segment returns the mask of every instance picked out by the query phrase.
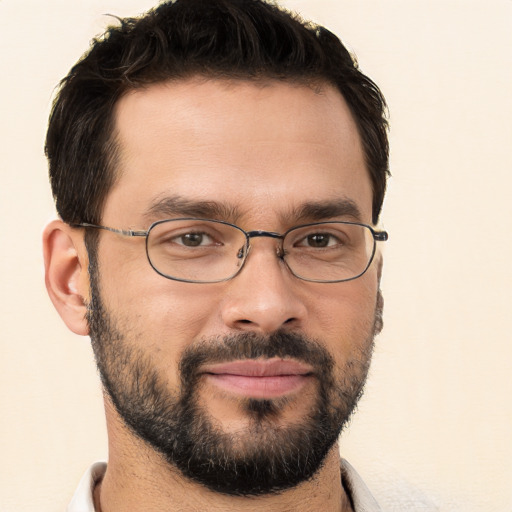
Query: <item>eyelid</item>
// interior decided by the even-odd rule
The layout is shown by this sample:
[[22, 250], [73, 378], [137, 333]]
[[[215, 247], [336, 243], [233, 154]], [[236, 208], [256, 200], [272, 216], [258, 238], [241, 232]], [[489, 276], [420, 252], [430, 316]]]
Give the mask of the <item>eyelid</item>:
[[166, 237], [171, 239], [171, 240], [184, 238], [188, 235], [193, 235], [202, 236], [211, 240], [215, 240], [215, 236], [205, 230], [180, 229], [177, 233], [170, 232]]
[[[335, 222], [315, 223], [308, 225], [303, 225], [292, 228], [286, 233], [286, 237], [291, 243], [291, 245], [298, 245], [304, 239], [309, 236], [317, 234], [322, 234], [337, 240], [341, 244], [345, 244], [350, 237], [350, 233], [345, 231], [345, 230]], [[351, 223], [349, 224], [345, 223], [347, 228], [352, 224], [358, 225], [358, 223]]]

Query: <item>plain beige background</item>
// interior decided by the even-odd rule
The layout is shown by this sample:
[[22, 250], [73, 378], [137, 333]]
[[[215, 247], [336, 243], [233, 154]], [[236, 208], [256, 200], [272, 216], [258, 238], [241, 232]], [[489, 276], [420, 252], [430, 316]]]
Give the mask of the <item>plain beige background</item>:
[[[459, 1], [451, 0], [288, 0], [282, 3], [330, 27], [357, 55], [362, 69], [380, 85], [388, 100], [391, 114], [392, 178], [382, 220], [391, 237], [385, 249], [385, 330], [379, 338], [367, 392], [349, 429], [342, 438], [342, 453], [358, 468], [388, 512], [390, 496], [404, 487], [416, 487], [442, 511], [512, 512], [512, 344], [510, 324], [512, 313], [512, 204], [512, 0]], [[69, 333], [54, 311], [44, 289], [40, 238], [43, 225], [54, 215], [42, 146], [53, 88], [87, 46], [109, 21], [103, 14], [134, 15], [150, 7], [154, 0], [0, 0], [0, 173], [0, 306], [1, 322], [0, 395], [0, 512], [63, 511], [83, 471], [90, 463], [107, 455], [100, 387], [87, 339]], [[407, 510], [423, 510], [419, 501]]]

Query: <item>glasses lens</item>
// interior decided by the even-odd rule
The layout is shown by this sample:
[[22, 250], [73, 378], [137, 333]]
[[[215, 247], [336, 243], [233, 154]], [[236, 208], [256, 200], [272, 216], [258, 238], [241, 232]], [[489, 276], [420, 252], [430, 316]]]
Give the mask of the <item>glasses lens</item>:
[[147, 241], [147, 252], [150, 263], [157, 272], [167, 277], [179, 280], [198, 282], [214, 282], [228, 279], [237, 273], [242, 263], [245, 253], [246, 239], [243, 231], [232, 225], [217, 221], [190, 219], [164, 220], [153, 225], [149, 233]]
[[332, 282], [354, 279], [365, 272], [372, 260], [375, 249], [375, 243], [371, 229], [367, 226], [357, 224], [336, 222], [338, 223], [324, 223], [294, 228], [287, 233], [283, 243], [285, 259], [290, 269], [296, 276], [306, 280]]

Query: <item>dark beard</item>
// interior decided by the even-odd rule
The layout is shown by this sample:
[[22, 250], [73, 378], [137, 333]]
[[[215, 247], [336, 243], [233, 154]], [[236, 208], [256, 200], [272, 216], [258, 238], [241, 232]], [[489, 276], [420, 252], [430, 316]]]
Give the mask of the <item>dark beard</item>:
[[[91, 269], [91, 300], [87, 315], [92, 343], [103, 385], [120, 416], [133, 433], [163, 455], [170, 465], [177, 468], [182, 474], [214, 491], [230, 495], [253, 496], [279, 492], [312, 478], [318, 470], [353, 412], [362, 393], [371, 357], [374, 333], [354, 350], [355, 354], [342, 368], [337, 368], [332, 357], [320, 344], [297, 333], [280, 331], [268, 336], [246, 333], [219, 339], [205, 339], [194, 342], [184, 351], [179, 365], [180, 387], [174, 392], [168, 389], [164, 377], [157, 372], [150, 356], [142, 352], [143, 343], [128, 343], [125, 336], [103, 305], [100, 296], [95, 265]], [[316, 395], [308, 414], [295, 424], [278, 426], [276, 420], [289, 398], [240, 400], [239, 410], [251, 421], [243, 432], [226, 433], [200, 404], [201, 365], [223, 361], [272, 357], [293, 358], [311, 365], [316, 379]], [[381, 314], [377, 306], [376, 325]]]

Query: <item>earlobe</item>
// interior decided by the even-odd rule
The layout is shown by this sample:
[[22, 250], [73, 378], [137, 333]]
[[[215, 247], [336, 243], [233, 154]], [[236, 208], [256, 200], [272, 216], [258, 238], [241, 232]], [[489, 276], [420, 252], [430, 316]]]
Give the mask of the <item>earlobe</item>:
[[45, 282], [48, 293], [59, 314], [70, 330], [79, 335], [87, 335], [89, 331], [86, 318], [87, 304], [89, 296], [88, 262], [87, 253], [81, 234], [62, 221], [56, 220], [47, 225], [43, 234], [43, 246], [45, 270]]

